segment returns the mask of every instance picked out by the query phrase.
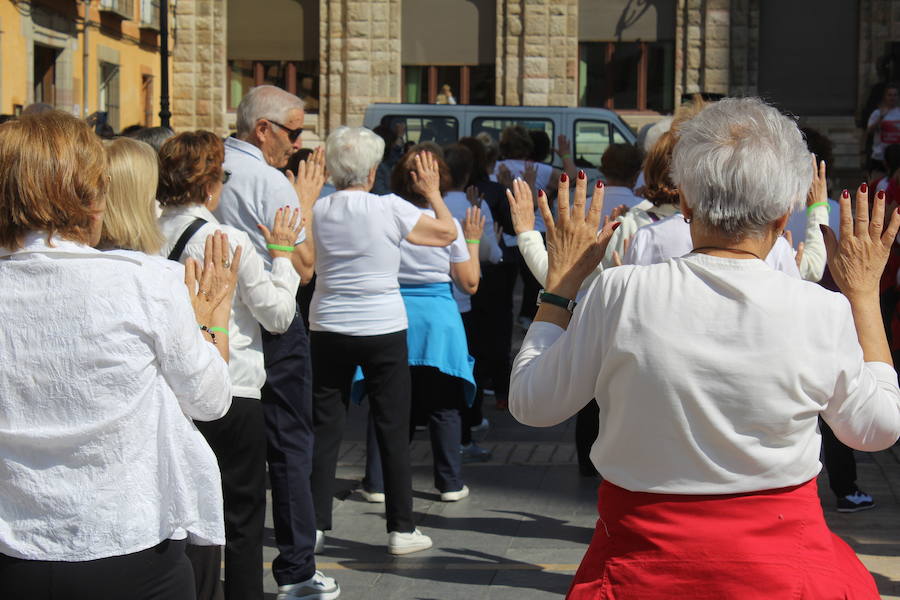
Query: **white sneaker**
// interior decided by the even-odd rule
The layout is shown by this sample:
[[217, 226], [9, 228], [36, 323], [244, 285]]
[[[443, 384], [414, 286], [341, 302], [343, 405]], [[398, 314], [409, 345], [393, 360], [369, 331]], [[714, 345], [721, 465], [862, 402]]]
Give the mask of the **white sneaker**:
[[433, 546], [431, 538], [423, 534], [416, 528], [413, 532], [408, 533], [396, 532], [389, 532], [388, 550], [390, 554], [397, 555], [404, 555], [428, 549]]
[[317, 554], [321, 553], [323, 551], [324, 547], [325, 538], [324, 531], [320, 530], [316, 530], [316, 539], [314, 549], [314, 553]]
[[374, 503], [385, 503], [385, 494], [382, 492], [370, 492], [360, 487], [359, 492], [367, 502]]
[[340, 588], [334, 579], [326, 576], [320, 571], [316, 571], [314, 575], [309, 579], [299, 583], [279, 586], [276, 600], [336, 600], [340, 595]]
[[445, 492], [441, 493], [441, 501], [446, 502], [453, 502], [461, 500], [469, 496], [470, 490], [465, 484], [461, 489], [457, 491]]

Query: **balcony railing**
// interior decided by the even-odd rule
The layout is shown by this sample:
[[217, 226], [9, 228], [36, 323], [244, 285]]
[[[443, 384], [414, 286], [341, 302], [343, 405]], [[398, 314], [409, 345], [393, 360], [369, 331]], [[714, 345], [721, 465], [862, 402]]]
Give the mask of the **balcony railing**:
[[126, 19], [134, 19], [134, 0], [100, 0], [100, 11], [112, 13]]
[[160, 0], [140, 0], [140, 27], [142, 28], [159, 30], [160, 8]]

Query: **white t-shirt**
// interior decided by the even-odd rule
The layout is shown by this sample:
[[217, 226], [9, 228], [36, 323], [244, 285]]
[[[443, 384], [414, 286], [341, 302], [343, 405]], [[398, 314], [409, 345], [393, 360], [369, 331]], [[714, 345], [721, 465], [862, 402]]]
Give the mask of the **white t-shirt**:
[[[603, 216], [609, 216], [613, 209], [624, 204], [630, 209], [646, 201], [642, 197], [635, 195], [631, 188], [619, 186], [606, 186], [604, 195], [603, 212]], [[585, 210], [588, 211], [592, 203], [592, 190], [588, 195]], [[648, 201], [648, 205], [645, 209], [653, 206]]]
[[400, 263], [400, 244], [412, 230], [423, 214], [419, 208], [395, 195], [378, 196], [364, 191], [339, 191], [316, 202], [314, 210], [317, 282], [310, 308], [310, 330], [325, 331], [355, 336], [380, 335], [407, 329], [407, 318], [397, 279]]
[[[875, 131], [872, 152], [872, 158], [878, 160], [883, 160], [885, 147], [892, 144], [896, 144], [900, 143], [900, 107], [895, 107], [887, 112], [880, 126]], [[882, 110], [878, 107], [870, 116], [868, 122], [868, 126], [872, 125], [878, 120]]]
[[[405, 240], [400, 243], [400, 253], [401, 257], [398, 280], [401, 285], [416, 285], [451, 281], [450, 264], [468, 261], [470, 257], [468, 248], [459, 222], [454, 220], [457, 230], [457, 238], [447, 247], [436, 247], [416, 245]], [[435, 214], [431, 208], [419, 208], [422, 213], [434, 218]]]
[[873, 451], [891, 447], [900, 432], [900, 396], [895, 369], [885, 363], [865, 362], [846, 297], [775, 271], [762, 262], [697, 254], [646, 267], [620, 267], [606, 270], [594, 282], [566, 330], [547, 322], [534, 322], [512, 367], [509, 410], [521, 423], [549, 427], [571, 417], [593, 397], [599, 406], [599, 433], [591, 451], [592, 462], [608, 481], [631, 491], [677, 494], [729, 494], [784, 487], [807, 482], [819, 472], [820, 436], [817, 417], [822, 416], [842, 442], [860, 450]]

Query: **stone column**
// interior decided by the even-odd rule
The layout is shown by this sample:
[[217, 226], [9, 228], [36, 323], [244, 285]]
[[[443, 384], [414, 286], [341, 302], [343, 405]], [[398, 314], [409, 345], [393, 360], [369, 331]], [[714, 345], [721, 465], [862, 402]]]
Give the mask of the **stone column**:
[[228, 133], [226, 124], [227, 54], [227, 4], [221, 0], [179, 0], [174, 11], [176, 24], [172, 65], [172, 126], [177, 131], [196, 129], [207, 129], [223, 135]]
[[[682, 95], [703, 92], [730, 94], [730, 70], [731, 50], [730, 31], [731, 9], [731, 0], [678, 0], [676, 12], [676, 51], [675, 68], [676, 72], [675, 105], [679, 106]], [[739, 4], [741, 0], [734, 0]]]
[[758, 94], [759, 21], [760, 0], [732, 0], [732, 7], [730, 23], [731, 49], [730, 72], [730, 94], [748, 96]]
[[497, 0], [497, 104], [516, 105], [556, 105], [577, 106], [578, 28], [578, 0]]
[[401, 59], [400, 46], [401, 24], [401, 0], [321, 0], [320, 12], [320, 125], [322, 137], [337, 126], [344, 125], [358, 126], [362, 124], [366, 107], [373, 102], [399, 102], [401, 95]]

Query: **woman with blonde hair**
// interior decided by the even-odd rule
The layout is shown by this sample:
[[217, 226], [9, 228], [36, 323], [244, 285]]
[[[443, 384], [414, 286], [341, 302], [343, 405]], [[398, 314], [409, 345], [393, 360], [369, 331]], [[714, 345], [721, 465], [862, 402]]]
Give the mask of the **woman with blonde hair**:
[[158, 155], [149, 144], [129, 138], [117, 138], [103, 141], [106, 150], [109, 181], [107, 204], [99, 248], [104, 250], [118, 248], [138, 251], [151, 255], [158, 254], [164, 240], [157, 223], [156, 206], [156, 195], [158, 175]]

